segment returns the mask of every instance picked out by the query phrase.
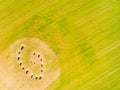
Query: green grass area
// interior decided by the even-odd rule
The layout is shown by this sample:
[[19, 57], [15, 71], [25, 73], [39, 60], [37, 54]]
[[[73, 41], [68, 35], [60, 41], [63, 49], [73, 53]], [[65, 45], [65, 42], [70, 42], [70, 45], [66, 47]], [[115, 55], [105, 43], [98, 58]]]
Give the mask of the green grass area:
[[[59, 78], [47, 87], [46, 90], [120, 90], [120, 29], [120, 0], [20, 0], [22, 1], [14, 0], [0, 0], [0, 54], [4, 56], [3, 52], [8, 50], [9, 46], [13, 44], [17, 40], [23, 38], [37, 38], [43, 41], [54, 51], [57, 56], [60, 66], [60, 74]], [[0, 87], [1, 88], [7, 88], [10, 86], [5, 86], [4, 83], [0, 83], [6, 87]], [[2, 58], [0, 58], [0, 65], [2, 61]], [[4, 78], [0, 78], [0, 80], [4, 81]], [[2, 68], [1, 64], [0, 68]]]

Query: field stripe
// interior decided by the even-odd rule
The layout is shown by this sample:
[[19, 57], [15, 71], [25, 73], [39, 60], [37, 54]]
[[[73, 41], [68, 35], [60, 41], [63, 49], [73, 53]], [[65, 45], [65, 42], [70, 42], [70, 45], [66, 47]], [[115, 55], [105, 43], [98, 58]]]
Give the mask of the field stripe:
[[[78, 39], [72, 44], [72, 47], [70, 47], [68, 50], [75, 47], [77, 43], [78, 44], [78, 42], [84, 41], [85, 38], [88, 38], [91, 34], [96, 32], [96, 33], [99, 33], [103, 31], [101, 31], [97, 29], [102, 29], [102, 28], [106, 28], [107, 24], [109, 24], [109, 26], [108, 27], [113, 24], [117, 23], [119, 20], [116, 20], [116, 19], [111, 20], [109, 22], [105, 23], [103, 25], [99, 26], [96, 28], [96, 31], [93, 30], [93, 31], [91, 31], [89, 32], [87, 31], [87, 33], [90, 33], [80, 38], [80, 39]], [[86, 19], [85, 18], [87, 17], [83, 17], [83, 19], [85, 19], [84, 23], [82, 22], [82, 24], [80, 24], [80, 22], [77, 22], [73, 27], [71, 26], [71, 28], [69, 30], [72, 30], [72, 32], [71, 33], [74, 32], [74, 30], [77, 30], [75, 29], [77, 27], [77, 25], [81, 25], [89, 21], [90, 20], [96, 15], [98, 14], [98, 15], [105, 11], [105, 9], [109, 9], [110, 7], [114, 6], [116, 3], [118, 3], [118, 2], [114, 3], [112, 5], [107, 5], [106, 7], [104, 7], [98, 10], [90, 15], [89, 15], [89, 17], [91, 17], [91, 18], [88, 18], [88, 20], [86, 21]], [[87, 29], [90, 29], [92, 26]], [[71, 22], [73, 21], [71, 20]], [[113, 22], [111, 23], [111, 22]], [[97, 13], [97, 14], [96, 13]], [[94, 15], [94, 16], [93, 15]], [[88, 16], [87, 16], [88, 17]], [[78, 27], [79, 27], [79, 26]]]
[[[110, 46], [109, 45], [109, 49], [107, 49], [107, 48], [99, 52], [99, 53], [103, 53], [101, 56], [102, 57], [98, 56], [100, 57], [98, 58], [104, 57], [103, 56], [111, 51], [116, 48], [120, 45], [120, 41], [118, 41], [116, 42]], [[82, 64], [80, 70], [81, 70], [87, 67], [88, 65], [91, 61], [92, 59], [94, 62], [94, 59], [95, 61], [94, 56], [93, 56], [89, 58], [89, 62], [88, 60], [85, 64]], [[115, 48], [111, 49], [111, 47], [112, 46]], [[105, 50], [109, 50], [109, 52], [108, 52]], [[103, 52], [107, 52], [105, 53]], [[118, 44], [118, 42], [119, 42], [119, 43]]]
[[[114, 19], [112, 20], [110, 22], [102, 24], [104, 25], [98, 26], [95, 30], [97, 31], [92, 30], [94, 31], [89, 32], [89, 34], [85, 35], [79, 39], [74, 42], [72, 46], [74, 46], [70, 48], [70, 49], [75, 47], [78, 43], [83, 41], [87, 38], [89, 38], [91, 34], [96, 33], [97, 34], [102, 32], [103, 31], [105, 30], [102, 28], [106, 28], [112, 25], [117, 23], [117, 20], [116, 22]], [[104, 30], [99, 30], [99, 29], [103, 29]], [[109, 25], [109, 26], [106, 25], [110, 24]], [[89, 27], [88, 29], [90, 29]], [[119, 21], [119, 20], [118, 19], [118, 21]], [[111, 22], [112, 22], [112, 23], [111, 24]], [[91, 27], [92, 27], [92, 26], [91, 25]]]
[[[51, 1], [48, 2], [48, 3], [40, 7], [39, 7], [30, 13], [29, 13], [23, 17], [20, 18], [6, 27], [1, 29], [2, 33], [1, 31], [0, 34], [4, 33], [5, 31], [9, 31], [5, 29], [10, 29], [10, 27], [11, 27], [18, 22], [22, 22], [26, 20], [26, 17], [28, 19], [30, 17], [41, 10], [42, 10], [50, 6], [51, 5], [55, 4], [55, 1], [51, 3]], [[94, 14], [98, 12], [99, 11], [100, 12], [101, 11], [105, 11], [103, 10], [104, 8], [101, 9], [93, 13]], [[113, 6], [111, 5], [107, 5], [106, 8]], [[75, 24], [77, 25], [81, 23], [79, 22], [77, 23]], [[74, 25], [74, 28], [70, 28], [73, 29], [76, 27]], [[60, 16], [58, 14], [59, 17], [57, 18], [60, 18]], [[58, 21], [59, 21], [58, 19], [55, 23]], [[40, 8], [43, 7], [45, 8]], [[62, 15], [64, 15], [63, 13]], [[92, 16], [91, 14], [90, 16]], [[48, 5], [47, 6], [47, 4], [48, 4]], [[88, 17], [88, 16], [87, 15], [87, 17]], [[83, 19], [84, 19], [84, 18], [83, 17]], [[3, 31], [4, 31], [4, 32], [3, 33]]]
[[[3, 28], [0, 30], [1, 32], [0, 33], [0, 35], [8, 31], [9, 29], [14, 28], [12, 26], [14, 26], [14, 24], [18, 23], [18, 22], [20, 23], [31, 17], [31, 16], [33, 16], [35, 13], [39, 12], [41, 10], [45, 9], [45, 8], [49, 7], [51, 5], [55, 4], [56, 1], [52, 2], [53, 0], [50, 1], [46, 4], [43, 5], [43, 6], [39, 7], [34, 10], [32, 12], [28, 13], [25, 16], [22, 17], [13, 22], [14, 22], [4, 28]], [[52, 3], [51, 2], [52, 2]]]
[[[82, 18], [79, 20], [74, 24], [72, 24], [74, 25], [70, 27], [76, 28], [74, 27], [78, 27], [83, 24], [89, 21], [94, 17], [103, 13], [104, 12], [118, 3], [120, 2], [115, 2], [116, 0], [115, 1], [105, 6], [104, 7], [99, 9], [87, 16]], [[72, 29], [72, 32], [74, 32], [74, 29]], [[71, 21], [72, 23], [72, 18], [70, 19]], [[86, 18], [87, 18], [87, 19], [86, 20]]]
[[[119, 70], [120, 70], [120, 63], [118, 63], [118, 64], [114, 66], [100, 75], [86, 84], [82, 87], [81, 86], [81, 90], [86, 90], [84, 89], [88, 88], [88, 86], [94, 85], [96, 83], [104, 79], [105, 78], [106, 78], [113, 74]], [[118, 57], [114, 59], [120, 58]]]
[[120, 46], [120, 40], [118, 40], [118, 41], [106, 48], [102, 51], [96, 54], [98, 58], [99, 56], [99, 58], [110, 52], [116, 48]]

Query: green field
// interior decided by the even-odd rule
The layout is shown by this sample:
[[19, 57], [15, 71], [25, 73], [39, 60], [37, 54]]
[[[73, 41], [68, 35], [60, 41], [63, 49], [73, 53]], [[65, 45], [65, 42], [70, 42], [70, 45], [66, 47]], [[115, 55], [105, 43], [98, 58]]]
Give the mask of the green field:
[[[0, 0], [0, 90], [120, 90], [120, 0]], [[16, 54], [19, 49], [19, 44], [14, 44], [18, 41], [21, 41], [20, 44], [26, 44], [28, 48], [25, 53], [24, 51], [22, 57], [26, 66], [27, 66], [37, 73], [38, 69], [33, 68], [35, 64], [29, 64], [31, 63], [27, 60], [30, 59], [30, 53], [36, 51], [42, 53], [45, 59], [46, 71], [44, 72], [45, 78], [42, 80], [38, 80], [32, 79], [27, 75], [25, 73], [20, 67], [16, 60], [17, 54]], [[59, 75], [54, 73], [59, 72]], [[34, 67], [39, 67], [38, 65]]]

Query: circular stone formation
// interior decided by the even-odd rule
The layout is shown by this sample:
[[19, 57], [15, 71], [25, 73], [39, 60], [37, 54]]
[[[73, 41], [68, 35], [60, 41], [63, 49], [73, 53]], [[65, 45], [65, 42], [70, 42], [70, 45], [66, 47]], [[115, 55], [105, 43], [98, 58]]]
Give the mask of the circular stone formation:
[[[20, 72], [22, 72], [29, 76], [32, 79], [39, 80], [41, 81], [42, 79], [44, 83], [47, 82], [50, 84], [50, 83], [57, 79], [60, 73], [59, 63], [55, 54], [53, 51], [47, 44], [40, 40], [35, 38], [24, 38], [19, 40], [18, 40], [14, 43], [12, 44], [10, 48], [11, 48], [11, 54], [13, 61], [14, 59], [16, 63], [14, 64], [18, 64], [15, 66], [17, 67], [16, 70], [19, 68], [22, 68], [18, 70], [20, 70]], [[51, 82], [50, 81], [51, 79]]]
[[[31, 55], [31, 58], [30, 61], [26, 62], [31, 64], [34, 64], [34, 67], [36, 67], [36, 68], [40, 68], [40, 71], [39, 70], [40, 74], [38, 73], [38, 74], [36, 74], [36, 76], [33, 75], [36, 73], [35, 70], [34, 70], [35, 68], [31, 69], [31, 71], [27, 68], [27, 65], [24, 65], [24, 63], [23, 62], [25, 62], [24, 60], [21, 59], [21, 56], [22, 56], [22, 52], [24, 52], [24, 48], [26, 47], [24, 45], [21, 45], [21, 46], [18, 52], [17, 59], [20, 66], [21, 66], [22, 69], [25, 70], [25, 72], [26, 74], [30, 74], [30, 76], [32, 78], [41, 80], [43, 78], [43, 75], [44, 75], [44, 67], [43, 66], [44, 66], [44, 60], [43, 60], [43, 57], [40, 55], [40, 53], [37, 52], [33, 52], [33, 54]], [[27, 49], [26, 49], [27, 50]], [[27, 61], [27, 60], [26, 60]], [[32, 71], [32, 72], [31, 71]], [[34, 74], [33, 73], [34, 73]]]

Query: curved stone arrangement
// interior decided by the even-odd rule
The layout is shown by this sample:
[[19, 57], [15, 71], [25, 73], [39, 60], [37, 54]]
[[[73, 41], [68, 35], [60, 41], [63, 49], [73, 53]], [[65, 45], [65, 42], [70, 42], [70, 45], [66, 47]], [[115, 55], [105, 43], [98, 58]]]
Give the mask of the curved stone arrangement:
[[[9, 52], [11, 53], [7, 54], [11, 56], [8, 59], [8, 63], [7, 61], [10, 70], [8, 71], [10, 72], [9, 76], [13, 77], [17, 83], [21, 85], [21, 84], [28, 85], [35, 85], [34, 89], [37, 90], [39, 86], [39, 88], [43, 88], [40, 90], [43, 90], [54, 81], [57, 80], [59, 81], [60, 69], [59, 62], [56, 54], [53, 49], [49, 46], [49, 44], [37, 38], [29, 38], [25, 37], [27, 38], [22, 38], [16, 41], [10, 45], [9, 50]], [[27, 88], [30, 86], [26, 86], [23, 88]], [[36, 87], [37, 89], [35, 89]]]
[[[25, 71], [25, 73], [30, 75], [30, 78], [33, 78], [37, 80], [41, 80], [43, 78], [44, 70], [44, 63], [43, 65], [44, 61], [41, 55], [38, 53], [33, 52], [32, 57], [30, 61], [32, 64], [39, 64], [41, 67], [40, 71], [40, 75], [34, 75], [34, 71], [33, 73], [30, 69], [29, 71], [29, 68], [25, 66], [22, 60], [21, 55], [22, 57], [22, 52], [24, 52], [24, 50], [25, 46], [23, 45], [22, 44], [17, 54], [17, 59], [19, 64], [23, 71], [24, 69]], [[35, 60], [36, 59], [38, 60]]]

